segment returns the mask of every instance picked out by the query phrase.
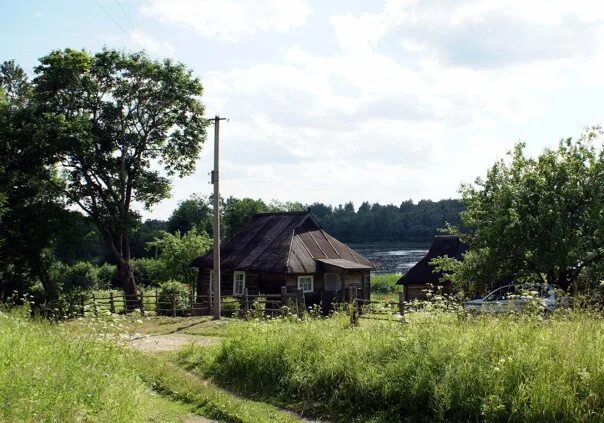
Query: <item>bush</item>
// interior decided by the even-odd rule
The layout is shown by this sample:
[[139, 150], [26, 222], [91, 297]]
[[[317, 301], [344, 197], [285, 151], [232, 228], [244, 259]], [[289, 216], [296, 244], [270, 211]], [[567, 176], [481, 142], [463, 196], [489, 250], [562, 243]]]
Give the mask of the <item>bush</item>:
[[236, 316], [239, 312], [241, 308], [241, 304], [237, 298], [233, 297], [223, 297], [221, 303], [221, 312], [224, 317], [231, 317]]
[[98, 288], [102, 290], [107, 290], [113, 287], [117, 286], [117, 270], [116, 266], [108, 263], [105, 263], [99, 267], [97, 272]]
[[167, 280], [164, 263], [159, 260], [150, 258], [140, 258], [131, 260], [131, 264], [135, 280], [139, 285], [147, 287], [154, 286], [158, 286], [163, 281]]
[[66, 266], [63, 274], [61, 278], [63, 291], [80, 290], [92, 290], [97, 289], [98, 280], [97, 275], [97, 267], [88, 262], [77, 262], [70, 266]]
[[162, 283], [159, 288], [158, 299], [158, 307], [157, 314], [164, 315], [173, 315], [175, 311], [176, 315], [185, 315], [190, 309], [190, 294], [187, 286], [175, 280], [169, 280], [169, 281]]

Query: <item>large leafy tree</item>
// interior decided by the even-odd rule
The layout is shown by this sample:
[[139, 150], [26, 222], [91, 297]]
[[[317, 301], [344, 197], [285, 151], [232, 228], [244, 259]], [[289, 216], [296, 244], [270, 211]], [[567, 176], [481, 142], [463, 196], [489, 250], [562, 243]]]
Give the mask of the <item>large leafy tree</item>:
[[485, 179], [479, 179], [473, 184], [463, 185], [461, 191], [465, 208], [461, 217], [467, 230], [462, 236], [471, 247], [463, 262], [453, 263], [443, 259], [438, 264], [451, 272], [451, 278], [461, 287], [471, 291], [484, 290], [499, 282], [509, 280], [526, 280], [555, 284], [567, 290], [582, 273], [600, 264], [604, 258], [604, 152], [602, 148], [602, 131], [598, 128], [591, 128], [577, 139], [568, 138], [560, 141], [556, 149], [547, 149], [536, 158], [526, 157], [523, 144], [518, 144], [510, 154], [511, 160], [496, 162], [488, 172]]
[[11, 60], [0, 65], [0, 196], [2, 212], [0, 219], [0, 295], [3, 299], [16, 293], [21, 295], [34, 281], [40, 281], [43, 285], [49, 300], [57, 296], [57, 289], [52, 285], [48, 276], [52, 244], [58, 236], [65, 233], [69, 226], [53, 168], [51, 155], [47, 144], [36, 142], [35, 136], [36, 130], [31, 94], [31, 86], [24, 71]]
[[212, 234], [212, 215], [213, 209], [210, 199], [197, 195], [192, 195], [191, 197], [180, 202], [169, 218], [167, 224], [169, 232], [174, 233], [178, 231], [183, 234], [195, 229], [199, 232], [205, 232], [208, 234]]
[[136, 204], [148, 209], [169, 195], [172, 175], [181, 177], [192, 172], [205, 139], [207, 122], [203, 117], [204, 109], [200, 100], [202, 85], [183, 65], [170, 60], [158, 61], [152, 60], [143, 53], [128, 54], [112, 50], [104, 50], [94, 55], [81, 51], [66, 49], [53, 52], [40, 59], [40, 64], [35, 70], [34, 89], [43, 137], [55, 146], [55, 156], [65, 182], [65, 196], [93, 219], [107, 248], [116, 264], [120, 281], [126, 295], [133, 296], [138, 292], [130, 263], [129, 236], [141, 218], [135, 209]]

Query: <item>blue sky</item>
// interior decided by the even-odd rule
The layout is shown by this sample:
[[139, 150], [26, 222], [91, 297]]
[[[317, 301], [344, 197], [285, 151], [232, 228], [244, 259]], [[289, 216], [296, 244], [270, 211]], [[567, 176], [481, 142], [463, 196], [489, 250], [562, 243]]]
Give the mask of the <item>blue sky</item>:
[[[188, 65], [201, 79], [205, 89], [203, 99], [209, 115], [218, 113], [231, 119], [222, 128], [222, 194], [288, 201], [339, 203], [350, 200], [399, 204], [404, 199], [456, 197], [460, 183], [472, 181], [521, 139], [533, 155], [563, 137], [579, 135], [585, 126], [604, 121], [604, 6], [594, 1], [445, 1], [251, 0], [247, 1], [169, 0], [128, 0], [16, 1], [0, 0], [0, 60], [14, 59], [30, 72], [40, 57], [57, 48], [84, 48], [94, 52], [104, 46], [129, 50], [145, 50], [153, 57], [172, 57]], [[212, 146], [208, 141], [194, 175], [174, 182], [173, 196], [145, 216], [165, 219], [178, 201], [194, 193], [209, 195]]]

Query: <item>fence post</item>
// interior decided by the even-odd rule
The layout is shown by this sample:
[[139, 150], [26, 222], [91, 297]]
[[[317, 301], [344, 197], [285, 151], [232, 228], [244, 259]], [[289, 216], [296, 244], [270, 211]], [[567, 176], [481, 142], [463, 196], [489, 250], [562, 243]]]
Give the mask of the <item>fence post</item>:
[[144, 301], [144, 293], [141, 289], [140, 294], [140, 309], [141, 315], [145, 316]]
[[159, 315], [159, 296], [156, 288], [155, 293], [155, 309], [156, 315]]
[[248, 287], [244, 288], [244, 312], [247, 317], [247, 315], [250, 309], [249, 305], [248, 288], [246, 288]]
[[173, 317], [176, 316], [176, 296], [174, 295], [171, 296], [172, 313]]
[[298, 306], [298, 317], [302, 318], [304, 315], [305, 310], [305, 308], [306, 310], [304, 293], [302, 288], [299, 288], [297, 292]]
[[125, 293], [123, 291], [122, 293], [124, 312], [124, 314], [126, 314], [128, 309], [127, 306], [127, 298]]
[[286, 286], [282, 286], [281, 289], [281, 307], [288, 307], [289, 305], [289, 300]]
[[398, 303], [399, 309], [399, 313], [403, 318], [404, 314], [404, 294], [401, 290], [399, 293], [399, 305]]
[[81, 315], [84, 316], [85, 314], [85, 297], [83, 294], [80, 298], [81, 306]]
[[95, 317], [96, 316], [98, 316], [98, 311], [96, 301], [95, 295], [93, 292], [92, 297], [93, 307]]
[[191, 316], [195, 315], [194, 310], [194, 303], [196, 299], [196, 298], [192, 289], [190, 293], [190, 299], [189, 297], [190, 303], [190, 312]]
[[358, 311], [357, 290], [357, 286], [350, 286], [348, 289], [349, 302], [351, 322], [351, 326], [356, 326], [358, 322], [359, 315]]
[[115, 308], [114, 299], [114, 295], [112, 291], [111, 290], [109, 295], [110, 307], [110, 312], [111, 314], [115, 314]]

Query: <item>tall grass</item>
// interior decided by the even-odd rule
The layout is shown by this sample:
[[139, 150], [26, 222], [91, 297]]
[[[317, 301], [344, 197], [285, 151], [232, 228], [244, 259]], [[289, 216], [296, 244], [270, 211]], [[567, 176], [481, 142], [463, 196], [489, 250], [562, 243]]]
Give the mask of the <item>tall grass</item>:
[[133, 362], [140, 359], [138, 355], [108, 342], [99, 341], [99, 331], [78, 330], [77, 325], [60, 325], [31, 320], [13, 313], [0, 312], [0, 421], [15, 422], [74, 422], [79, 421], [122, 422], [180, 421], [178, 416], [185, 412], [184, 408], [160, 397], [150, 391], [139, 377]]
[[400, 279], [401, 275], [397, 274], [372, 274], [371, 277], [371, 292], [378, 294], [390, 294], [401, 290], [401, 286], [396, 285], [396, 282]]
[[517, 318], [481, 318], [465, 321], [441, 315], [412, 319], [408, 324], [362, 321], [360, 327], [349, 328], [343, 318], [292, 323], [287, 321], [255, 322], [238, 326], [238, 332], [214, 349], [188, 349], [181, 354], [181, 363], [222, 383], [247, 393], [314, 413], [334, 421], [462, 421], [475, 420], [498, 421], [604, 421], [604, 323], [599, 317], [587, 314], [574, 314], [563, 318], [552, 318], [545, 321]]

